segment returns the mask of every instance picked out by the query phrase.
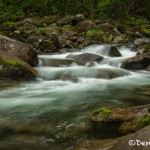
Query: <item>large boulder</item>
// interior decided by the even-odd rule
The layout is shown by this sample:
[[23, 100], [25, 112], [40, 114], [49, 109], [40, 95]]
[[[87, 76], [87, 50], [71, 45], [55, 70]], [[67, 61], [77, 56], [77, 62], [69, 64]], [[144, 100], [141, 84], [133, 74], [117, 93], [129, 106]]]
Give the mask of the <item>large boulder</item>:
[[7, 37], [0, 35], [0, 50], [11, 53], [12, 54], [15, 56], [16, 56], [21, 59], [33, 66], [36, 66], [37, 64], [37, 53], [32, 47], [27, 44], [17, 41], [13, 39], [11, 39]]
[[138, 70], [145, 69], [149, 66], [150, 62], [150, 53], [143, 53], [145, 54], [138, 55], [134, 57], [128, 59], [122, 63], [121, 68], [123, 68], [131, 70]]
[[150, 126], [148, 126], [144, 128], [135, 133], [130, 134], [125, 136], [114, 139], [96, 140], [87, 140], [81, 143], [75, 150], [140, 150], [149, 149], [150, 143], [149, 145], [150, 137]]
[[103, 60], [103, 56], [97, 55], [98, 54], [86, 53], [82, 53], [84, 54], [79, 54], [77, 55], [71, 54], [66, 57], [66, 58], [70, 58], [78, 61], [84, 64], [86, 64], [88, 62], [95, 62], [93, 61], [99, 62]]
[[0, 80], [9, 80], [7, 79], [14, 80], [25, 80], [34, 79], [39, 76], [38, 72], [27, 63], [11, 54], [7, 52], [1, 51], [0, 52]]
[[82, 65], [84, 64], [76, 60], [71, 59], [67, 58], [69, 59], [65, 58], [67, 59], [61, 59], [57, 58], [59, 59], [53, 58], [48, 59], [44, 58], [40, 58], [39, 56], [39, 61], [41, 62], [42, 66], [58, 67], [67, 66], [69, 66], [75, 63], [75, 64]]
[[[115, 131], [118, 132], [122, 134], [128, 134], [136, 131], [143, 128], [144, 127], [148, 125], [150, 125], [150, 117], [149, 113], [150, 109], [150, 105], [143, 105], [145, 106], [129, 107], [112, 107], [102, 108], [98, 110], [93, 111], [93, 113], [91, 119], [95, 126], [96, 125], [101, 124], [100, 128], [101, 128], [107, 124], [107, 126], [112, 126], [114, 123], [117, 124]], [[102, 123], [103, 123], [105, 124], [102, 125]]]

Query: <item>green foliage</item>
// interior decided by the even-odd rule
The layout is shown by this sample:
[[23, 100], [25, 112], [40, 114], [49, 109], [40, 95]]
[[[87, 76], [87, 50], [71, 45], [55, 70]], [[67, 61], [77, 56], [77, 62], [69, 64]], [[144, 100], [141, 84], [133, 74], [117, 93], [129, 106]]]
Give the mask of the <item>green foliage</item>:
[[133, 122], [133, 127], [135, 131], [139, 130], [148, 125], [150, 125], [150, 116], [146, 116], [146, 117], [139, 119], [138, 119]]
[[148, 20], [144, 18], [139, 18], [131, 17], [127, 17], [127, 19], [126, 23], [132, 25], [141, 25], [148, 24]]
[[[0, 21], [3, 22], [10, 21], [14, 21], [22, 19], [25, 17], [41, 16], [50, 15], [70, 15], [74, 15], [79, 13], [83, 13], [86, 17], [89, 17], [91, 12], [90, 13], [91, 8], [90, 3], [91, 5], [90, 0], [78, 0], [74, 1], [68, 0], [38, 0], [0, 0]], [[126, 16], [130, 16], [130, 15], [134, 16], [138, 15], [142, 17], [150, 18], [150, 12], [149, 14], [150, 5], [150, 1], [144, 0], [143, 1], [139, 0], [121, 0], [123, 1], [117, 0], [96, 0], [94, 4], [95, 17], [98, 17], [102, 19], [113, 18], [123, 18]], [[142, 20], [138, 20], [137, 22], [138, 24], [142, 24]]]

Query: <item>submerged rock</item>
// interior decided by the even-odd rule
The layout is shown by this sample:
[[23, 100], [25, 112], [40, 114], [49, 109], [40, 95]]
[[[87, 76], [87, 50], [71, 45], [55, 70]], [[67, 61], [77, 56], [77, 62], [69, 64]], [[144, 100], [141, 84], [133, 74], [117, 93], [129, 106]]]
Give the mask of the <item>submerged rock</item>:
[[62, 59], [51, 58], [49, 59], [43, 58], [39, 58], [41, 62], [42, 66], [58, 67], [69, 66], [73, 64], [83, 65], [84, 64], [80, 62], [72, 59], [66, 59], [68, 58], [64, 59], [66, 58]]
[[33, 68], [25, 62], [22, 60], [6, 52], [2, 51], [0, 51], [0, 80], [9, 80], [7, 79], [14, 80], [25, 80], [34, 79], [39, 76], [38, 72]]
[[150, 62], [150, 53], [143, 53], [145, 54], [138, 55], [134, 57], [128, 59], [122, 63], [121, 68], [123, 68], [131, 70], [138, 70], [145, 69], [149, 66]]
[[79, 54], [77, 55], [71, 54], [66, 57], [66, 58], [70, 58], [78, 61], [84, 64], [86, 64], [88, 62], [93, 62], [94, 61], [99, 62], [103, 60], [103, 56], [97, 55], [98, 54], [86, 53], [82, 53], [84, 54]]
[[37, 64], [37, 53], [32, 47], [27, 44], [14, 40], [4, 36], [0, 35], [0, 50], [3, 51], [8, 52], [17, 57], [23, 60], [33, 66], [36, 66]]
[[126, 76], [124, 75], [129, 75], [129, 73], [127, 71], [120, 69], [98, 68], [90, 67], [86, 67], [80, 66], [82, 67], [78, 67], [66, 68], [65, 67], [60, 70], [54, 69], [53, 71], [49, 72], [48, 71], [44, 72], [41, 70], [38, 71], [41, 72], [41, 77], [46, 80], [56, 80], [61, 79], [65, 80], [67, 79], [71, 80], [69, 79], [84, 78], [82, 77], [86, 78], [90, 78], [105, 79], [113, 79], [119, 77]]
[[102, 123], [106, 123], [110, 125], [110, 126], [115, 123], [117, 123], [118, 124], [117, 129], [119, 133], [124, 134], [128, 134], [136, 131], [143, 128], [144, 127], [148, 125], [150, 125], [150, 118], [149, 113], [150, 109], [150, 105], [143, 105], [145, 106], [129, 107], [112, 107], [102, 108], [98, 110], [93, 111], [93, 113], [91, 119], [93, 123], [97, 123], [98, 124]]

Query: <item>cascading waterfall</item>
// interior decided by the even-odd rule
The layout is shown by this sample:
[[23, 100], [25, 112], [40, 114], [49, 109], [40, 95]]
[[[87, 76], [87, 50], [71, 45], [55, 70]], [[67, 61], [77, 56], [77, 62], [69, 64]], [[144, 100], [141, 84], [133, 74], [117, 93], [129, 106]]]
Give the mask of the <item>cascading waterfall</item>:
[[[120, 68], [121, 63], [128, 58], [136, 55], [136, 53], [124, 46], [118, 48], [123, 57], [108, 57], [109, 49], [109, 45], [92, 45], [78, 52], [55, 55], [39, 55], [39, 66], [36, 68], [39, 72], [41, 76], [37, 81], [20, 83], [12, 83], [13, 86], [1, 89], [0, 96], [0, 129], [4, 132], [0, 132], [0, 148], [19, 148], [23, 145], [30, 148], [41, 149], [46, 149], [50, 147], [55, 150], [61, 150], [70, 147], [83, 140], [92, 136], [89, 134], [91, 126], [90, 125], [88, 116], [94, 108], [106, 106], [119, 105], [132, 105], [145, 104], [149, 103], [149, 95], [137, 96], [143, 92], [143, 86], [148, 89], [150, 84], [150, 76], [148, 72], [142, 70], [134, 72], [123, 69]], [[71, 54], [82, 54], [85, 53], [90, 53], [100, 55], [104, 57], [103, 61], [88, 63], [84, 65], [65, 57]]]

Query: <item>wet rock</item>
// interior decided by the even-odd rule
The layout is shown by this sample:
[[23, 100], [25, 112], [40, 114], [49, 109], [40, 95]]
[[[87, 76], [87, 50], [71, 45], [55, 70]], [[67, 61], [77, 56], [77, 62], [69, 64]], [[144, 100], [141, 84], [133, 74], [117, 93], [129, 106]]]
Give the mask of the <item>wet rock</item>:
[[70, 59], [65, 58], [67, 59], [55, 59], [51, 58], [51, 59], [40, 58], [40, 60], [42, 64], [42, 66], [48, 66], [55, 67], [68, 66], [72, 65], [74, 63], [79, 65], [83, 65], [84, 64], [76, 60]]
[[11, 53], [12, 54], [15, 56], [16, 56], [21, 59], [33, 66], [36, 66], [37, 64], [37, 53], [32, 47], [27, 44], [14, 40], [4, 36], [0, 35], [0, 50]]
[[149, 66], [150, 62], [150, 53], [143, 53], [145, 54], [138, 55], [134, 57], [128, 59], [122, 63], [121, 68], [123, 68], [131, 70], [138, 70], [145, 69]]
[[143, 44], [139, 45], [134, 45], [133, 50], [138, 52], [137, 53], [136, 55], [138, 55], [150, 52], [150, 44]]
[[114, 145], [115, 143], [114, 139], [108, 139], [104, 140], [87, 140], [83, 142], [76, 148], [73, 150], [107, 150], [111, 149]]
[[0, 52], [0, 80], [9, 80], [7, 79], [14, 80], [25, 80], [23, 79], [27, 80], [34, 79], [39, 76], [38, 72], [33, 68], [25, 62], [22, 60], [14, 56], [7, 52], [1, 51]]
[[[130, 150], [139, 150], [143, 149], [144, 146], [144, 150], [145, 149], [148, 149], [149, 145], [142, 146], [144, 145], [141, 144], [141, 142], [139, 146], [136, 144], [137, 140], [143, 142], [150, 141], [150, 136], [149, 132], [150, 130], [150, 126], [146, 127], [133, 134], [130, 134], [126, 136], [121, 137], [117, 139], [116, 138], [116, 142], [113, 147], [112, 150], [125, 150], [123, 149]], [[129, 143], [130, 140], [134, 140], [130, 142], [134, 142], [133, 143]], [[135, 146], [130, 145], [128, 144], [132, 144]]]
[[111, 70], [113, 69], [102, 69], [96, 76], [96, 78], [105, 79], [112, 79], [124, 76], [129, 75], [130, 75], [130, 73], [124, 70], [118, 68], [116, 69]]
[[112, 57], [121, 57], [121, 54], [115, 46], [110, 46], [110, 49], [108, 55]]
[[119, 69], [114, 69], [116, 70], [112, 69], [114, 70], [108, 68], [108, 69], [103, 68], [99, 69], [95, 68], [91, 66], [92, 67], [84, 67], [80, 66], [82, 67], [66, 68], [65, 67], [60, 70], [61, 71], [55, 70], [49, 74], [49, 72], [42, 73], [42, 69], [38, 71], [41, 72], [41, 77], [47, 80], [65, 79], [84, 78], [82, 77], [86, 78], [90, 78], [105, 79], [111, 79], [127, 75], [129, 75], [129, 73], [123, 70]]
[[136, 150], [149, 149], [149, 144], [146, 144], [146, 141], [150, 141], [150, 126], [148, 126], [144, 128], [135, 133], [130, 134], [122, 137], [117, 138], [113, 140], [114, 139], [102, 140], [87, 140], [80, 144], [75, 150], [99, 150], [103, 149], [108, 150]]
[[[93, 113], [91, 119], [94, 123], [98, 124], [102, 123], [106, 123], [111, 126], [115, 123], [119, 125], [115, 126], [119, 133], [123, 134], [127, 134], [135, 132], [138, 130], [139, 130], [148, 125], [150, 125], [150, 118], [149, 113], [150, 109], [150, 105], [143, 105], [145, 106], [129, 107], [112, 107], [102, 108], [98, 110], [93, 111]], [[99, 127], [102, 128], [102, 126]]]
[[[147, 115], [149, 110], [150, 110], [150, 105], [143, 105], [145, 106], [129, 107], [114, 107], [102, 108], [98, 110], [93, 111], [92, 118], [91, 116], [92, 121], [97, 122], [121, 122], [130, 121], [138, 118], [142, 118]], [[106, 116], [108, 117], [105, 117]]]
[[137, 45], [148, 44], [150, 44], [150, 38], [139, 38], [137, 40], [136, 38], [133, 42]]
[[146, 70], [149, 71], [150, 71], [150, 66], [149, 64]]
[[99, 62], [103, 60], [103, 57], [102, 56], [90, 53], [82, 53], [84, 54], [79, 54], [77, 55], [71, 54], [66, 57], [66, 58], [70, 58], [78, 61], [85, 64], [88, 62], [93, 62], [94, 61]]

